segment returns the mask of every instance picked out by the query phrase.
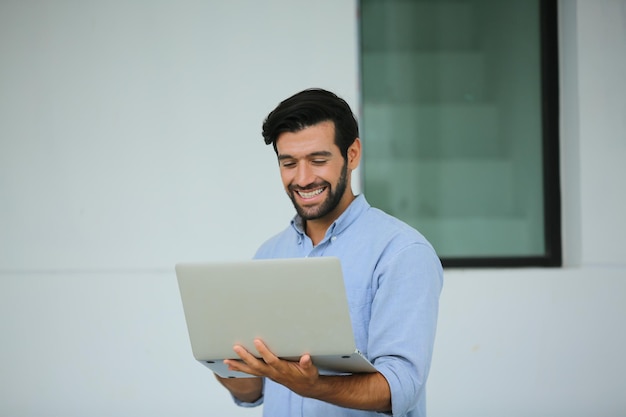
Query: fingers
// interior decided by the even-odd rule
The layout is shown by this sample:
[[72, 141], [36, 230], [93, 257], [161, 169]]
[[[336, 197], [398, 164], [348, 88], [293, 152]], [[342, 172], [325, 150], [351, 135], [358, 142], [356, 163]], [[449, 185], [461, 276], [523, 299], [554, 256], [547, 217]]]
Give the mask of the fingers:
[[261, 357], [260, 359], [254, 355], [250, 353], [247, 349], [240, 345], [235, 345], [233, 348], [234, 352], [238, 355], [241, 360], [225, 360], [224, 363], [228, 366], [230, 370], [245, 372], [252, 375], [259, 376], [264, 376], [271, 377], [272, 373], [273, 367], [268, 365], [280, 366], [280, 359], [273, 354], [262, 341], [257, 339], [254, 342], [255, 347]]
[[276, 364], [281, 361], [277, 356], [272, 353], [262, 340], [258, 339], [254, 339], [254, 344], [256, 349], [265, 363], [270, 364]]
[[243, 372], [256, 376], [263, 376], [278, 381], [292, 381], [304, 377], [308, 379], [314, 378], [318, 376], [318, 369], [314, 366], [310, 354], [305, 354], [300, 358], [298, 362], [289, 362], [281, 359], [272, 352], [263, 341], [259, 339], [255, 339], [253, 343], [260, 357], [253, 355], [241, 345], [234, 346], [233, 349], [241, 360], [225, 360], [224, 363], [232, 370]]
[[229, 359], [224, 360], [224, 362], [228, 367], [229, 370], [243, 372], [253, 375], [258, 376], [264, 376], [254, 369], [258, 369], [258, 364], [259, 360], [249, 352], [241, 345], [235, 345], [233, 348], [234, 352], [238, 355], [241, 360]]

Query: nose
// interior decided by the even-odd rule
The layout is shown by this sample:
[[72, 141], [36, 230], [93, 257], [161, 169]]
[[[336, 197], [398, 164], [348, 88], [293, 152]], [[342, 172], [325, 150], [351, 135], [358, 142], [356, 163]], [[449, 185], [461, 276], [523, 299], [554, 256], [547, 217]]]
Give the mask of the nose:
[[305, 187], [314, 182], [315, 175], [314, 175], [313, 171], [310, 166], [306, 163], [300, 163], [297, 167], [295, 172], [294, 181], [295, 185], [301, 187]]

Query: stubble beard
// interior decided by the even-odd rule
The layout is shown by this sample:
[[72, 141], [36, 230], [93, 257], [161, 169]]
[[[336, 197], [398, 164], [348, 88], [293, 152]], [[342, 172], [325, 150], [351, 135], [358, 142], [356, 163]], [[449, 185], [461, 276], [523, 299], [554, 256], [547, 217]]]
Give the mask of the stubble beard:
[[313, 189], [322, 186], [326, 187], [328, 192], [328, 196], [320, 205], [309, 208], [303, 207], [297, 203], [294, 195], [299, 188], [290, 186], [289, 189], [289, 196], [296, 211], [301, 218], [306, 221], [319, 219], [331, 213], [339, 204], [347, 188], [347, 161], [343, 167], [335, 191], [329, 182], [312, 184], [306, 188]]

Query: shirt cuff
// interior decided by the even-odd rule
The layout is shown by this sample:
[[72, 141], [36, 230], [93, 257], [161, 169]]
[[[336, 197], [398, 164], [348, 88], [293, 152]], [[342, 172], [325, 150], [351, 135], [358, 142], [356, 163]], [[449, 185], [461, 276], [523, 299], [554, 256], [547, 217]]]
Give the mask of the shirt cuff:
[[262, 404], [263, 403], [264, 395], [262, 394], [256, 401], [252, 402], [244, 402], [231, 395], [236, 405], [241, 406], [239, 407], [249, 408], [256, 407]]

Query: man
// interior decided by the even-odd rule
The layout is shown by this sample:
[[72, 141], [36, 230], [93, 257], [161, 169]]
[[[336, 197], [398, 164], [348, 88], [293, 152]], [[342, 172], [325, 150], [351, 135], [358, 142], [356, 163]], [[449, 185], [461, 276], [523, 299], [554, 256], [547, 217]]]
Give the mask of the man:
[[[345, 100], [326, 90], [308, 89], [281, 102], [268, 116], [263, 125], [263, 134], [266, 144], [272, 144], [277, 155], [283, 185], [296, 210], [297, 214], [286, 229], [263, 244], [255, 255], [257, 259], [323, 256], [335, 256], [341, 259], [356, 345], [378, 369], [376, 373], [333, 376], [320, 376], [309, 355], [303, 355], [297, 363], [280, 360], [259, 340], [254, 341], [257, 352], [249, 352], [239, 345], [233, 349], [242, 361], [226, 360], [228, 368], [253, 374], [256, 378], [227, 379], [215, 376], [231, 393], [238, 404], [244, 406], [264, 405], [264, 417], [325, 416], [373, 416], [380, 412], [395, 416], [425, 416], [425, 386], [431, 360], [443, 274], [440, 262], [434, 250], [422, 235], [406, 224], [369, 205], [363, 195], [354, 196], [351, 186], [351, 174], [360, 162], [361, 146], [356, 119]], [[293, 294], [305, 298], [308, 294]]]

